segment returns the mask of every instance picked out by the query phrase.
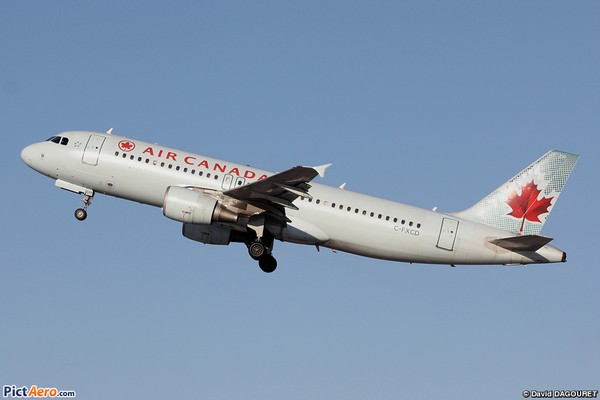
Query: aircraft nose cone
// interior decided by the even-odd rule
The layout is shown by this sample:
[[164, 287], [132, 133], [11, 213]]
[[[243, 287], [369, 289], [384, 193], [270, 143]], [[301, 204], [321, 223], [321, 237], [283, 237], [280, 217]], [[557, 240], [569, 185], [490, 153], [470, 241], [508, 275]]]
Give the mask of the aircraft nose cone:
[[33, 145], [29, 145], [22, 150], [21, 155], [22, 160], [30, 167], [32, 166], [32, 162], [34, 150], [33, 149]]

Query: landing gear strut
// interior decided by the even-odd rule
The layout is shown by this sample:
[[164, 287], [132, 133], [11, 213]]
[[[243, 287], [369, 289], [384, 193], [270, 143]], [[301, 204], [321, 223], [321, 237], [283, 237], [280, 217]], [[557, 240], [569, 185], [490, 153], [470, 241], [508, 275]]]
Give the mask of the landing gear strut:
[[256, 238], [247, 244], [250, 256], [255, 260], [257, 260], [262, 271], [269, 273], [273, 272], [277, 266], [277, 262], [271, 253], [273, 247], [274, 237], [265, 227], [265, 217], [260, 215], [251, 217], [248, 223], [248, 227], [256, 234]]
[[75, 211], [75, 218], [81, 221], [85, 220], [87, 217], [87, 213], [86, 209], [91, 203], [93, 197], [93, 193], [90, 197], [90, 195], [86, 195], [82, 200], [84, 204], [83, 208], [80, 208]]

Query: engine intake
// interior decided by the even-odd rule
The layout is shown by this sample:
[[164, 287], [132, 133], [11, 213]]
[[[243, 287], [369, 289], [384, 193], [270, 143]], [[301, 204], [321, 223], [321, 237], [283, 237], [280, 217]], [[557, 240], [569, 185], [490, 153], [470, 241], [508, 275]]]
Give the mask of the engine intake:
[[232, 223], [236, 223], [238, 219], [238, 215], [222, 206], [217, 199], [197, 191], [185, 187], [169, 186], [166, 191], [163, 206], [163, 214], [167, 217], [174, 220], [185, 223], [204, 225], [209, 225], [215, 222]]

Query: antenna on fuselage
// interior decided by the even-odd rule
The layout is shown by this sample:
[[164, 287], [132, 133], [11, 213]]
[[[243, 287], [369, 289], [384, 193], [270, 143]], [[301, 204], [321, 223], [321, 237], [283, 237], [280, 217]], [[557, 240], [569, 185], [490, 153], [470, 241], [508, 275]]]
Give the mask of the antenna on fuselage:
[[106, 133], [110, 135], [113, 129], [112, 126]]

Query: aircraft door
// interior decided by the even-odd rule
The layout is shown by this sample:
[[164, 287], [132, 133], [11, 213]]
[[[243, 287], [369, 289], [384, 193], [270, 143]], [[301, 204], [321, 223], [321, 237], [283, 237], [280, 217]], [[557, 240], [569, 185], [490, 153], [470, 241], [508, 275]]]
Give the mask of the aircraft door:
[[452, 251], [454, 246], [459, 223], [458, 221], [453, 219], [447, 218], [443, 218], [438, 240], [436, 247]]
[[97, 165], [98, 163], [99, 154], [105, 140], [105, 136], [96, 135], [92, 134], [89, 138], [84, 151], [82, 158], [82, 162], [92, 165]]
[[236, 177], [235, 182], [235, 187], [241, 186], [245, 184], [246, 179], [243, 177]]
[[223, 190], [227, 190], [231, 188], [233, 181], [234, 178], [232, 174], [225, 174], [222, 183], [222, 188]]
[[227, 190], [245, 184], [245, 178], [237, 176], [235, 176], [231, 174], [225, 174], [222, 183], [222, 188], [223, 190]]

